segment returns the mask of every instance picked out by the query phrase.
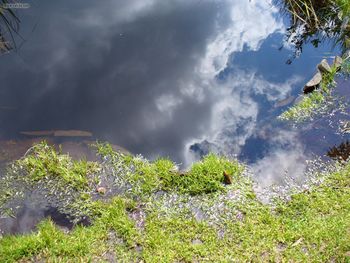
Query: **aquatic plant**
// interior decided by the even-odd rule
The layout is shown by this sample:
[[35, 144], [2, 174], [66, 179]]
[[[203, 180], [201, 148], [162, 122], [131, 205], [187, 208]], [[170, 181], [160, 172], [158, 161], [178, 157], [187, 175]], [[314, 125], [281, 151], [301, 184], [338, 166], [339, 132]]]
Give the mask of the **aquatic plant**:
[[24, 157], [16, 161], [9, 166], [5, 175], [1, 176], [0, 181], [0, 217], [6, 215], [16, 215], [25, 202], [29, 202], [38, 203], [38, 210], [48, 207], [54, 207], [58, 212], [68, 215], [73, 222], [79, 222], [88, 217], [93, 215], [89, 201], [94, 192], [96, 194], [96, 187], [99, 182], [100, 165], [96, 162], [89, 162], [85, 160], [74, 160], [68, 155], [56, 151], [53, 146], [49, 146], [46, 142], [42, 142], [35, 145], [29, 149]]
[[341, 72], [334, 64], [331, 68], [330, 72], [326, 72], [322, 74], [322, 81], [320, 85], [320, 88], [308, 94], [304, 94], [299, 102], [298, 102], [287, 110], [282, 113], [278, 118], [283, 121], [288, 121], [296, 123], [301, 123], [312, 119], [317, 116], [329, 113], [333, 110], [341, 110], [344, 106], [342, 100], [333, 95], [333, 91], [336, 86], [335, 78], [338, 75], [344, 74], [345, 69], [349, 59], [345, 59], [341, 67]]
[[33, 146], [27, 153], [25, 157], [17, 162], [17, 164], [25, 169], [28, 173], [28, 180], [37, 181], [45, 177], [56, 176], [60, 178], [68, 184], [77, 189], [84, 189], [88, 184], [87, 175], [98, 171], [98, 166], [96, 163], [83, 160], [74, 160], [68, 155], [57, 153], [55, 149], [44, 141]]

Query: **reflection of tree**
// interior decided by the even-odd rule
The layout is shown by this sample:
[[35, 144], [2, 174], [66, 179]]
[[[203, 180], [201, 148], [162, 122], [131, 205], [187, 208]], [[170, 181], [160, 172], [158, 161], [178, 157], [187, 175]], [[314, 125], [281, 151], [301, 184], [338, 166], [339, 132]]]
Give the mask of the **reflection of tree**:
[[276, 0], [279, 4], [283, 6], [283, 10], [290, 14], [290, 26], [287, 31], [287, 38], [296, 48], [295, 56], [298, 56], [302, 51], [303, 45], [306, 43], [312, 43], [316, 48], [319, 43], [327, 38], [335, 41], [335, 44], [341, 44], [343, 53], [349, 49], [349, 44], [350, 25], [349, 21], [350, 9], [350, 0]]
[[336, 160], [343, 161], [341, 160], [345, 161], [349, 158], [350, 154], [350, 142], [348, 141], [342, 143], [338, 146], [335, 146], [328, 151], [327, 154], [330, 157]]
[[16, 48], [15, 39], [15, 35], [18, 33], [20, 21], [16, 14], [9, 8], [6, 5], [10, 4], [15, 2], [8, 0], [0, 0], [0, 53], [3, 53], [8, 51], [14, 48]]

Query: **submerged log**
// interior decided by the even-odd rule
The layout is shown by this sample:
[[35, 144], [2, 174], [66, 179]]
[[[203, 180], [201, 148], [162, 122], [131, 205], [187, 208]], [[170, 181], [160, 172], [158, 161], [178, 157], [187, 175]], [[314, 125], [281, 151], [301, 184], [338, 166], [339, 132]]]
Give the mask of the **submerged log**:
[[94, 135], [91, 132], [78, 130], [56, 130], [58, 131], [54, 131], [54, 136], [57, 137], [91, 137]]
[[286, 106], [290, 104], [295, 100], [295, 96], [291, 96], [287, 97], [287, 98], [276, 102], [274, 106], [274, 108], [277, 108]]
[[54, 133], [54, 131], [50, 130], [49, 131], [45, 130], [41, 131], [24, 131], [20, 132], [20, 134], [30, 136], [52, 136]]
[[91, 132], [78, 130], [43, 130], [41, 131], [24, 131], [20, 132], [20, 134], [30, 136], [45, 136], [64, 137], [92, 137], [93, 135]]

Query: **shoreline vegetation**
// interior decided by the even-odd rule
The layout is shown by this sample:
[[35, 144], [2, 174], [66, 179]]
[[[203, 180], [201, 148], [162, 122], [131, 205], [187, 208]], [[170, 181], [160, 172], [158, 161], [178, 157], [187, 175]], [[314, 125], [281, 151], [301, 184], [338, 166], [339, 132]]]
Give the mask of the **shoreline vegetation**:
[[[336, 164], [334, 168], [319, 176], [318, 182], [301, 191], [294, 191], [287, 199], [276, 197], [270, 204], [261, 203], [254, 190], [254, 183], [246, 172], [247, 168], [236, 161], [210, 154], [186, 172], [179, 171], [174, 163], [167, 159], [159, 159], [151, 162], [139, 156], [127, 155], [114, 151], [108, 143], [98, 143], [94, 146], [100, 159], [98, 162], [75, 161], [68, 156], [55, 151], [52, 147], [43, 142], [36, 145], [21, 159], [13, 163], [6, 176], [0, 181], [0, 209], [2, 216], [16, 215], [16, 208], [11, 206], [29, 198], [33, 190], [44, 194], [48, 202], [55, 204], [61, 213], [69, 216], [76, 226], [69, 229], [55, 224], [53, 219], [48, 218], [42, 221], [33, 232], [20, 235], [5, 235], [0, 238], [0, 262], [37, 262], [41, 260], [52, 262], [101, 262], [118, 259], [122, 262], [193, 262], [209, 261], [214, 262], [237, 261], [277, 261], [344, 262], [350, 258], [350, 163]], [[84, 226], [81, 219], [88, 220], [88, 224]], [[227, 181], [225, 174], [230, 176]]]
[[[275, 0], [276, 5], [281, 7], [281, 11], [285, 13], [289, 16], [289, 27], [286, 34], [286, 40], [293, 45], [295, 49], [294, 58], [298, 57], [302, 53], [304, 45], [310, 43], [317, 48], [319, 44], [324, 41], [332, 41], [335, 46], [339, 46], [341, 50], [340, 56], [344, 56], [349, 51], [350, 45], [350, 2], [346, 0]], [[291, 63], [292, 59], [288, 62]]]
[[[335, 107], [342, 108], [342, 103], [341, 98], [334, 96], [334, 89], [336, 86], [336, 77], [348, 77], [350, 70], [349, 62], [350, 56], [350, 1], [346, 0], [325, 0], [321, 1], [315, 0], [277, 0], [276, 3], [290, 16], [290, 26], [287, 30], [286, 37], [286, 42], [290, 43], [295, 49], [293, 58], [287, 61], [288, 64], [292, 63], [293, 59], [301, 55], [304, 45], [310, 43], [317, 48], [319, 44], [324, 41], [332, 41], [335, 47], [340, 47], [340, 56], [335, 58], [335, 63], [331, 66], [325, 61], [328, 67], [327, 72], [318, 71], [312, 81], [318, 80], [317, 87], [313, 88], [308, 91], [304, 88], [304, 94], [298, 102], [279, 116], [279, 120], [295, 123], [301, 123], [313, 119], [315, 116], [329, 113], [330, 109]], [[337, 62], [338, 57], [342, 60], [341, 64]]]
[[[347, 106], [340, 97], [335, 95], [335, 89], [337, 85], [336, 80], [338, 78], [348, 78], [349, 75], [350, 57], [344, 57], [344, 59], [339, 58], [342, 62], [338, 66], [335, 59], [332, 65], [329, 65], [327, 61], [323, 60], [318, 66], [319, 69], [322, 65], [326, 65], [327, 70], [321, 71], [317, 68], [317, 72], [311, 80], [304, 86], [304, 94], [300, 96], [300, 100], [281, 114], [278, 118], [280, 120], [295, 123], [302, 123], [311, 120], [317, 116], [322, 116], [328, 114], [333, 109], [340, 111]], [[306, 92], [307, 90], [311, 91]]]
[[[75, 160], [43, 142], [33, 146], [24, 157], [12, 163], [4, 176], [0, 178], [0, 213], [2, 218], [10, 221], [8, 233], [17, 228], [16, 217], [29, 202], [35, 204], [35, 208], [45, 214], [47, 208], [55, 208], [56, 214], [65, 217], [65, 224], [58, 224], [53, 216], [47, 217], [38, 224], [34, 230], [27, 233], [14, 235], [2, 233], [0, 237], [0, 262], [108, 262], [117, 260], [121, 262], [230, 262], [234, 261], [281, 262], [350, 262], [350, 163], [346, 161], [329, 166], [325, 172], [314, 170], [312, 176], [319, 179], [302, 190], [292, 189], [287, 196], [273, 197], [268, 204], [260, 200], [246, 166], [226, 157], [209, 154], [186, 171], [180, 171], [175, 163], [168, 159], [161, 158], [151, 162], [141, 156], [134, 156], [114, 151], [108, 143], [95, 143], [98, 161]], [[286, 36], [296, 48], [296, 56], [300, 54], [305, 43], [312, 43], [315, 47], [326, 38], [335, 40], [335, 44], [340, 45], [345, 63], [342, 68], [348, 70], [349, 28], [350, 1], [344, 0], [324, 1], [310, 0], [287, 0], [282, 2], [284, 10], [290, 13], [291, 25]], [[334, 67], [327, 73], [323, 74], [323, 83], [320, 88], [308, 94], [297, 104], [282, 115], [283, 120], [305, 120], [320, 108], [331, 93], [337, 71]], [[0, 7], [0, 17], [8, 27], [8, 32], [16, 32], [17, 28], [6, 22], [8, 17], [19, 23], [15, 14]], [[11, 47], [0, 30], [0, 51], [8, 51]]]

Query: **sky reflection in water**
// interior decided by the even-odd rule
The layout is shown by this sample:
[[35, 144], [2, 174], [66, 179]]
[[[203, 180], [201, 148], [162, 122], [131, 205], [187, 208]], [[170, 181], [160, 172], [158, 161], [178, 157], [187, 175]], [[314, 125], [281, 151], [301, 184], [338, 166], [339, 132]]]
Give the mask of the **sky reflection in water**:
[[0, 111], [0, 131], [3, 137], [14, 137], [21, 130], [76, 129], [92, 131], [97, 137], [120, 145], [134, 153], [140, 153], [149, 158], [165, 155], [186, 166], [209, 150], [237, 156], [251, 165], [253, 169], [266, 184], [284, 176], [285, 169], [298, 176], [304, 169], [304, 160], [312, 154], [325, 154], [331, 143], [340, 143], [342, 138], [331, 133], [329, 142], [323, 138], [327, 132], [317, 134], [310, 139], [307, 135], [313, 130], [313, 126], [307, 126], [302, 131], [284, 127], [275, 119], [284, 108], [279, 105], [282, 100], [299, 95], [304, 83], [314, 74], [316, 64], [325, 56], [329, 56], [330, 47], [325, 45], [316, 50], [311, 47], [306, 47], [302, 56], [291, 65], [284, 64], [292, 52], [286, 48], [279, 52], [286, 26], [278, 12], [268, 1], [214, 0], [177, 0], [171, 1], [155, 0], [101, 1], [83, 0], [73, 2], [66, 1], [31, 1], [31, 8], [21, 12], [22, 22], [21, 34], [25, 37], [26, 41], [18, 52], [3, 56], [0, 60], [0, 106], [16, 109]]

